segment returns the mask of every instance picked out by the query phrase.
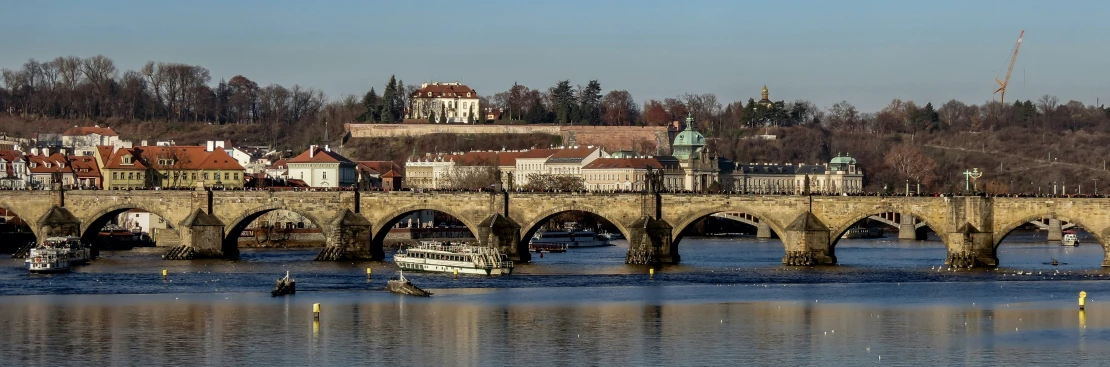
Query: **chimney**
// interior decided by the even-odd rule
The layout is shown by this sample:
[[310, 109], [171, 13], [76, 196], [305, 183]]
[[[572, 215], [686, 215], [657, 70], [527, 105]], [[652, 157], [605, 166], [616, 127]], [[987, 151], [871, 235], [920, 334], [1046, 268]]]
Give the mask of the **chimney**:
[[325, 151], [330, 152], [330, 147], [327, 143], [325, 146]]
[[314, 154], [316, 147], [316, 145], [310, 145], [309, 149], [310, 157], [311, 158], [315, 157], [314, 156]]
[[49, 150], [49, 148], [44, 147], [42, 150], [42, 155], [44, 156], [48, 156], [50, 155]]
[[37, 156], [39, 152], [38, 148], [36, 147], [34, 148], [32, 148], [31, 151], [30, 150], [32, 156]]

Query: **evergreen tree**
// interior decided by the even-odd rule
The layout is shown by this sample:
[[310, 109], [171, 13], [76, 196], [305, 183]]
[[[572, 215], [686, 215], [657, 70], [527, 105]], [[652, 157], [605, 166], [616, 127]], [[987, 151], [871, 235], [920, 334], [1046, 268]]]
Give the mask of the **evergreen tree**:
[[380, 111], [380, 100], [376, 93], [374, 87], [364, 95], [361, 104], [364, 110], [359, 119], [360, 121], [371, 122], [378, 122], [378, 115]]
[[579, 114], [578, 119], [581, 121], [591, 125], [598, 125], [601, 123], [600, 102], [602, 97], [600, 83], [596, 80], [591, 80], [585, 88], [581, 92], [578, 99], [579, 103]]
[[440, 119], [443, 123], [448, 123], [449, 121], [446, 114], [446, 109], [445, 104], [440, 103], [440, 107], [441, 107], [439, 115]]
[[432, 112], [429, 107], [427, 115], [428, 123], [432, 124], [436, 123], [436, 116], [433, 110]]
[[556, 88], [553, 89], [552, 94], [556, 116], [555, 119], [558, 124], [562, 125], [573, 121], [571, 120], [574, 104], [575, 104], [573, 92], [568, 80], [558, 81]]
[[382, 95], [381, 101], [379, 118], [381, 122], [391, 123], [396, 122], [398, 117], [394, 114], [395, 110], [392, 103], [396, 100], [398, 93], [396, 79], [392, 75]]
[[406, 106], [405, 101], [408, 98], [405, 94], [405, 87], [402, 80], [398, 79], [396, 86], [396, 92], [393, 105], [394, 115], [398, 116], [398, 120], [403, 120], [405, 115]]
[[470, 123], [477, 123], [478, 121], [475, 114], [473, 105], [472, 105], [469, 110], [467, 116], [467, 122]]

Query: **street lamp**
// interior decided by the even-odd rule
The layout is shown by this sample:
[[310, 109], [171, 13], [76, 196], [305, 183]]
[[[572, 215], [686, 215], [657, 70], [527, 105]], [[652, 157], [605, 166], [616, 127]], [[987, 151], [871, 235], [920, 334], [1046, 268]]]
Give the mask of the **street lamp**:
[[1098, 189], [1097, 183], [1098, 179], [1096, 178], [1094, 178], [1094, 194], [1097, 198], [1098, 193], [1097, 192], [1097, 187]]

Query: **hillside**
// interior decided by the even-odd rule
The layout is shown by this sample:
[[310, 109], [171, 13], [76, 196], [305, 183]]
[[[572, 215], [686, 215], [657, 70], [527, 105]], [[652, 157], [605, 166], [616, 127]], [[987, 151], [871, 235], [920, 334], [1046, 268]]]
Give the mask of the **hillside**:
[[[1082, 184], [1083, 193], [1093, 193], [1096, 180], [1102, 188], [1099, 193], [1110, 193], [1110, 172], [1104, 169], [1110, 153], [1110, 133], [1095, 129], [1063, 130], [1052, 132], [1026, 127], [1012, 127], [994, 131], [976, 132], [942, 131], [912, 135], [898, 133], [882, 134], [836, 131], [812, 127], [785, 127], [768, 129], [741, 129], [726, 137], [709, 137], [710, 148], [719, 155], [738, 162], [807, 163], [825, 162], [839, 154], [852, 155], [866, 172], [865, 183], [869, 191], [881, 191], [885, 185], [891, 190], [902, 191], [908, 178], [914, 185], [921, 180], [925, 192], [953, 192], [963, 190], [965, 169], [978, 168], [985, 173], [978, 181], [980, 188], [996, 193], [1015, 192], [1051, 192], [1053, 182], [1075, 194]], [[414, 153], [480, 150], [523, 149], [563, 144], [561, 136], [542, 134], [430, 134], [417, 137], [375, 138], [350, 138], [342, 143], [342, 126], [329, 126], [330, 142], [352, 158], [360, 160], [390, 160], [402, 162]], [[103, 121], [127, 139], [135, 141], [173, 140], [178, 144], [201, 144], [205, 141], [227, 139], [241, 145], [269, 145], [272, 140], [279, 149], [297, 151], [310, 144], [324, 144], [324, 126], [274, 129], [258, 124], [214, 125], [184, 122], [143, 122]], [[32, 137], [36, 132], [59, 133], [75, 125], [93, 125], [92, 120], [28, 119], [0, 116], [0, 131], [14, 137]], [[891, 155], [906, 152], [907, 147], [928, 160], [900, 167], [890, 161]], [[778, 135], [777, 141], [744, 138], [763, 133]]]

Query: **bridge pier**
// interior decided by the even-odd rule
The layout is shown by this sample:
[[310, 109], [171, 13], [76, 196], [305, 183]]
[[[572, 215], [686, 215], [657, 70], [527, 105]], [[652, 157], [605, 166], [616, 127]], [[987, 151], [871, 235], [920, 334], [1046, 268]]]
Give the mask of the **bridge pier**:
[[945, 265], [958, 268], [987, 267], [997, 267], [998, 263], [994, 243], [994, 233], [982, 231], [969, 224], [965, 224], [955, 232], [946, 233], [948, 254], [945, 261]]
[[910, 215], [902, 213], [898, 216], [900, 217], [899, 226], [899, 233], [898, 238], [901, 240], [918, 240], [916, 224], [914, 218]]
[[353, 212], [349, 209], [345, 209], [324, 226], [326, 247], [316, 256], [315, 261], [331, 261], [353, 259], [384, 259], [384, 251], [380, 245], [376, 249], [372, 245], [372, 223], [361, 215]]
[[756, 237], [759, 239], [769, 239], [773, 238], [773, 233], [769, 225], [765, 221], [760, 221], [757, 226], [757, 230]]
[[810, 212], [805, 212], [797, 217], [785, 230], [783, 241], [785, 246], [785, 254], [781, 263], [787, 265], [795, 266], [834, 265], [837, 261], [831, 243], [830, 229]]
[[1057, 218], [1050, 218], [1049, 221], [1048, 226], [1047, 241], [1061, 241], [1063, 236], [1062, 231], [1062, 225], [1061, 221]]
[[648, 216], [644, 216], [628, 227], [628, 239], [630, 247], [626, 257], [626, 264], [648, 265], [663, 264], [675, 264], [680, 262], [680, 256], [672, 241], [673, 227], [665, 221]]
[[479, 224], [477, 230], [479, 243], [483, 246], [496, 248], [502, 253], [507, 255], [513, 262], [527, 262], [531, 260], [531, 255], [528, 250], [528, 242], [521, 240], [521, 226], [513, 220], [499, 213], [494, 213], [489, 216]]
[[181, 245], [173, 248], [163, 257], [168, 260], [184, 260], [202, 258], [227, 258], [234, 259], [239, 257], [237, 243], [233, 246], [226, 246], [224, 240], [225, 224], [215, 216], [211, 215], [200, 209], [195, 209], [185, 220], [180, 223]]
[[58, 236], [81, 236], [80, 229], [81, 221], [67, 209], [56, 205], [54, 205], [38, 219], [38, 232], [40, 241], [47, 237]]

